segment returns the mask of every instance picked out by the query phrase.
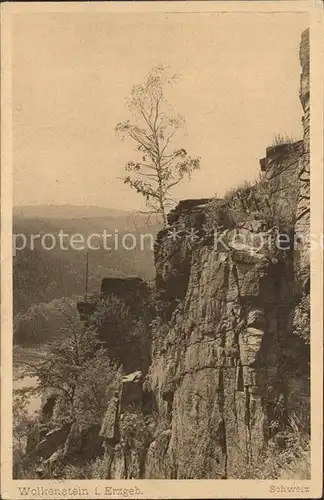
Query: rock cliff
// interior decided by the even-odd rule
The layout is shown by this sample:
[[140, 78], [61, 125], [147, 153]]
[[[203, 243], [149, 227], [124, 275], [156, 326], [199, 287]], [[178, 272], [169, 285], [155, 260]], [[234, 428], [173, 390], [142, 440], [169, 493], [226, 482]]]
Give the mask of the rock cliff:
[[[302, 36], [300, 56], [302, 70], [300, 99], [304, 110], [304, 139], [296, 143], [284, 144], [268, 148], [266, 156], [260, 163], [263, 173], [263, 192], [258, 196], [258, 187], [235, 194], [232, 204], [243, 205], [244, 217], [236, 216], [236, 229], [228, 220], [222, 200], [217, 200], [216, 240], [203, 230], [209, 200], [183, 201], [168, 217], [169, 227], [158, 235], [155, 251], [157, 289], [160, 295], [162, 315], [153, 332], [153, 357], [145, 387], [153, 394], [157, 405], [159, 418], [165, 427], [149, 446], [145, 462], [145, 478], [237, 478], [240, 469], [246, 469], [247, 475], [257, 466], [260, 455], [271, 439], [280, 443], [281, 431], [290, 423], [297, 421], [307, 429], [309, 420], [309, 353], [307, 343], [309, 324], [309, 256], [307, 245], [309, 226], [309, 77], [308, 34], [307, 30]], [[286, 245], [278, 245], [278, 233], [287, 236]]]

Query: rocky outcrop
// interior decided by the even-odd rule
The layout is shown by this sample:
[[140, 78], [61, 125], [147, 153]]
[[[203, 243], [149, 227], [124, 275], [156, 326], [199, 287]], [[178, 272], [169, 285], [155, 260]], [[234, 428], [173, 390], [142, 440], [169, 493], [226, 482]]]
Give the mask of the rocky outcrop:
[[[294, 225], [297, 214], [297, 207], [299, 198], [300, 188], [299, 176], [304, 150], [304, 144], [302, 140], [297, 142], [279, 145], [267, 148], [263, 166], [263, 170], [267, 188], [267, 201], [273, 213], [277, 218], [276, 223], [288, 227]], [[289, 206], [287, 206], [287, 200], [289, 200]]]
[[118, 425], [119, 417], [119, 398], [118, 394], [114, 394], [116, 395], [109, 401], [105, 415], [103, 419], [100, 434], [103, 437], [106, 444], [115, 445], [119, 440], [119, 429]]
[[302, 70], [301, 78], [300, 97], [304, 112], [303, 121], [304, 134], [303, 143], [303, 154], [299, 166], [298, 174], [300, 187], [299, 192], [295, 226], [296, 238], [299, 243], [296, 271], [298, 275], [299, 283], [303, 292], [307, 294], [307, 288], [310, 274], [309, 267], [309, 248], [310, 226], [310, 96], [309, 73], [309, 32], [307, 29], [302, 35], [302, 39], [300, 47], [300, 59]]
[[185, 298], [190, 272], [190, 257], [192, 252], [193, 244], [202, 236], [205, 219], [205, 215], [206, 206], [210, 201], [210, 199], [201, 199], [197, 200], [183, 200], [168, 216], [169, 227], [163, 230], [158, 233], [155, 246], [156, 286], [158, 298], [161, 302], [159, 309], [159, 313], [167, 321], [170, 317], [172, 312], [179, 302]]
[[[296, 233], [307, 239], [309, 227], [309, 194], [307, 188], [309, 181], [309, 149], [308, 33], [304, 32], [301, 46], [302, 80], [301, 99], [305, 112], [304, 123], [305, 131], [304, 140], [268, 148], [266, 156], [261, 163], [267, 193], [262, 193], [262, 207], [255, 193], [259, 187], [244, 193], [244, 201], [237, 192], [232, 203], [249, 215], [240, 223], [235, 210], [237, 228], [232, 227], [233, 217], [220, 217], [216, 223], [222, 237], [216, 244], [204, 232], [205, 201], [179, 205], [169, 219], [170, 227], [158, 235], [155, 253], [157, 265], [157, 288], [161, 290], [162, 310], [169, 310], [168, 328], [163, 317], [155, 332], [154, 358], [149, 373], [149, 386], [156, 399], [160, 420], [172, 423], [154, 439], [148, 450], [145, 466], [145, 478], [234, 478], [244, 471], [245, 477], [252, 477], [260, 456], [270, 440], [288, 425], [288, 415], [306, 429], [309, 412], [309, 384], [308, 369], [309, 353], [300, 333], [309, 323], [309, 305], [305, 296], [309, 287], [308, 247], [296, 248], [292, 239], [284, 249], [276, 245], [277, 232], [284, 230], [290, 239]], [[196, 241], [187, 241], [190, 234], [197, 236]], [[224, 204], [219, 200], [219, 211], [224, 211]], [[304, 289], [300, 289], [300, 275], [304, 281]], [[278, 407], [285, 408], [280, 414]]]

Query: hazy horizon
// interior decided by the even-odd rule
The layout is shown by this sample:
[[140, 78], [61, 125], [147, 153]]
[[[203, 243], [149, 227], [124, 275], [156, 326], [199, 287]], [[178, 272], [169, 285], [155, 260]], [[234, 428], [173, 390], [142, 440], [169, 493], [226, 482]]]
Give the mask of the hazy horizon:
[[119, 141], [114, 132], [115, 123], [128, 118], [125, 101], [133, 85], [143, 81], [154, 64], [161, 63], [167, 65], [172, 73], [180, 73], [181, 77], [177, 85], [168, 93], [173, 109], [186, 117], [186, 136], [177, 140], [189, 153], [201, 157], [201, 171], [194, 174], [191, 182], [186, 181], [173, 192], [176, 199], [222, 196], [226, 190], [246, 180], [255, 180], [260, 172], [259, 162], [276, 134], [290, 135], [299, 140], [302, 136], [302, 110], [299, 100], [300, 69], [298, 50], [301, 33], [307, 26], [307, 15], [303, 13], [267, 14], [255, 13], [182, 15], [157, 13], [133, 14], [128, 13], [28, 14], [15, 14], [13, 44], [13, 120], [14, 206], [55, 205], [90, 206], [129, 211], [145, 208], [142, 197], [120, 181], [126, 161], [136, 158], [130, 143]]
[[[89, 204], [65, 203], [36, 203], [34, 204], [13, 204], [14, 209], [15, 208], [22, 207], [40, 207], [44, 206], [49, 207], [53, 206], [54, 207], [61, 207], [65, 206], [78, 207], [86, 207], [101, 208], [115, 210], [115, 208], [110, 206], [98, 205]], [[117, 210], [121, 210], [123, 209], [119, 209]]]

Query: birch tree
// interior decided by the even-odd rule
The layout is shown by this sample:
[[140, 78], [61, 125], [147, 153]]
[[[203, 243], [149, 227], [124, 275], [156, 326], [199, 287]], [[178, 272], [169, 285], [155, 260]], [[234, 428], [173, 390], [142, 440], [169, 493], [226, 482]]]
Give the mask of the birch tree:
[[172, 114], [166, 95], [166, 88], [172, 85], [177, 79], [176, 75], [168, 77], [166, 70], [162, 67], [156, 67], [151, 71], [143, 84], [133, 86], [130, 97], [127, 101], [128, 108], [133, 118], [117, 124], [116, 131], [121, 137], [131, 139], [137, 148], [138, 158], [126, 164], [124, 182], [139, 193], [145, 198], [147, 209], [146, 213], [159, 215], [162, 219], [163, 225], [167, 225], [166, 213], [176, 202], [172, 195], [172, 189], [180, 183], [186, 177], [190, 178], [192, 173], [200, 168], [200, 157], [190, 156], [184, 148], [175, 147], [174, 139], [185, 123], [184, 118], [178, 114]]

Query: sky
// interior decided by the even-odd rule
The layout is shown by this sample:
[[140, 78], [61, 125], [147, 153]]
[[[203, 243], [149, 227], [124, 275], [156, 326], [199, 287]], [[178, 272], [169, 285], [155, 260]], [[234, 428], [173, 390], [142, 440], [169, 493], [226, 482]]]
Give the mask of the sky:
[[212, 13], [208, 14], [172, 13], [60, 13], [16, 14], [13, 25], [12, 89], [13, 93], [13, 188], [15, 205], [61, 204], [92, 205], [128, 210], [144, 208], [144, 201], [121, 180], [126, 162], [138, 157], [132, 146], [115, 135], [115, 125], [129, 117], [125, 102], [133, 85], [143, 82], [154, 65], [162, 64], [181, 76], [167, 96], [172, 108], [187, 119], [184, 133], [176, 141], [190, 153], [201, 157], [201, 170], [177, 187], [173, 194], [176, 199], [222, 196], [227, 190], [246, 180], [255, 180], [259, 174], [259, 162], [276, 134], [287, 134], [297, 139], [302, 137], [302, 109], [299, 100], [300, 67], [298, 54], [301, 32], [307, 28], [308, 20], [304, 13]]

